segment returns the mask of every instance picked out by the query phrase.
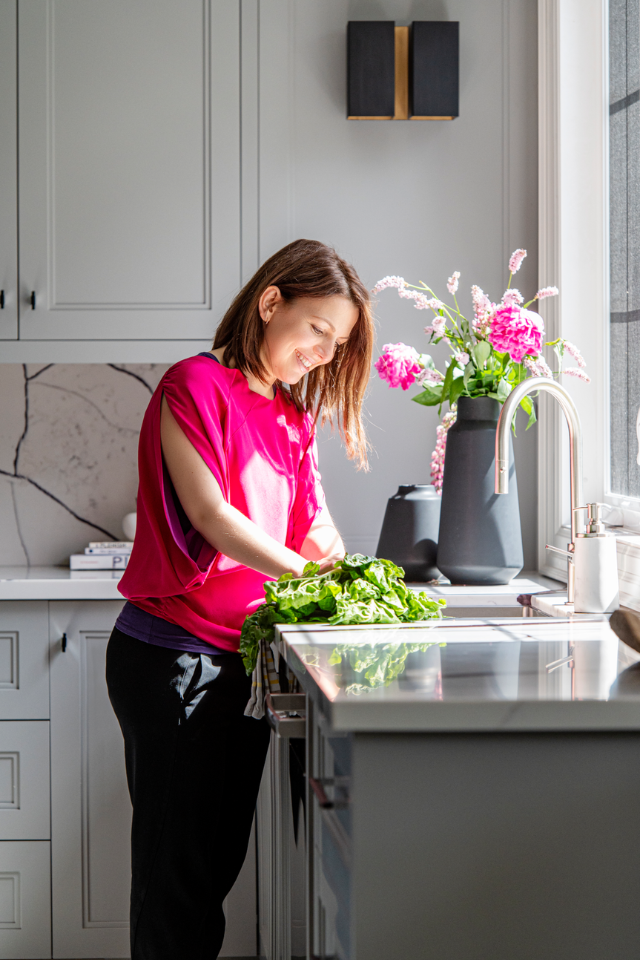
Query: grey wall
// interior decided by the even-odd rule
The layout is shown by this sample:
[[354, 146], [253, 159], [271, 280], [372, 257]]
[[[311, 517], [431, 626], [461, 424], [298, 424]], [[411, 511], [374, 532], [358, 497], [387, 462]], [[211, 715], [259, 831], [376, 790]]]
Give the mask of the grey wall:
[[[461, 270], [461, 304], [470, 308], [469, 286], [477, 282], [496, 299], [505, 288], [507, 257], [519, 245], [530, 251], [516, 283], [530, 297], [537, 287], [537, 197], [536, 0], [266, 0], [259, 7], [258, 56], [249, 49], [256, 36], [244, 36], [243, 141], [243, 253], [246, 273], [283, 244], [300, 235], [328, 241], [354, 263], [369, 288], [385, 274], [399, 274], [411, 281], [425, 280], [444, 297], [447, 276]], [[13, 476], [16, 449], [25, 427], [25, 380], [22, 366], [5, 365], [0, 371], [0, 563], [56, 563], [101, 535], [81, 520], [88, 520], [121, 537], [120, 518], [134, 507], [136, 479], [135, 453], [137, 431], [150, 391], [165, 368], [122, 365], [141, 380], [106, 365], [29, 366], [29, 428], [21, 444], [18, 470], [26, 479]], [[453, 122], [358, 122], [345, 120], [345, 38], [348, 19], [394, 19], [399, 25], [417, 19], [453, 19], [461, 22], [461, 116]], [[438, 412], [410, 403], [409, 394], [391, 390], [373, 375], [367, 403], [367, 420], [373, 448], [370, 474], [358, 473], [346, 459], [338, 439], [327, 434], [321, 441], [321, 467], [330, 506], [349, 550], [374, 551], [386, 502], [399, 483], [428, 482]], [[523, 423], [515, 442], [527, 567], [535, 567], [536, 487], [536, 428], [524, 435]], [[379, 345], [402, 340], [424, 351], [426, 315], [386, 290], [377, 305]], [[258, 12], [257, 0], [243, 0], [243, 12]]]
[[[507, 284], [507, 260], [511, 250], [523, 245], [530, 253], [514, 284], [531, 298], [537, 286], [537, 0], [271, 0], [260, 8], [260, 97], [260, 256], [264, 258], [294, 237], [307, 236], [331, 243], [355, 265], [369, 288], [382, 276], [396, 273], [415, 283], [421, 278], [444, 297], [447, 277], [456, 269], [461, 271], [461, 304], [470, 309], [470, 285], [476, 282], [497, 300]], [[346, 61], [344, 44], [348, 19], [394, 19], [398, 25], [421, 19], [459, 19], [461, 40], [460, 117], [452, 122], [347, 121], [345, 117]], [[437, 412], [411, 403], [408, 394], [390, 389], [374, 376], [366, 408], [373, 448], [370, 474], [357, 473], [334, 438], [322, 441], [321, 466], [330, 506], [349, 549], [375, 550], [386, 501], [399, 483], [428, 482], [430, 455], [435, 443]], [[515, 446], [527, 568], [536, 567], [536, 428], [524, 435], [523, 423]], [[391, 291], [381, 293], [377, 309], [379, 345], [400, 340], [426, 350], [425, 317]]]

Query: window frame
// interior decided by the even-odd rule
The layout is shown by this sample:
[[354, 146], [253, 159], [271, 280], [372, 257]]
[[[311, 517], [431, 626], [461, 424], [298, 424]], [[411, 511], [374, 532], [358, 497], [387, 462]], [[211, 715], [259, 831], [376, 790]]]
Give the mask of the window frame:
[[[586, 359], [591, 385], [564, 376], [561, 380], [576, 402], [582, 425], [583, 443], [583, 480], [585, 501], [599, 501], [619, 505], [609, 492], [609, 323], [608, 188], [608, 0], [538, 0], [539, 97], [539, 286], [557, 284], [561, 296], [540, 304], [549, 340], [562, 336], [578, 345]], [[566, 561], [545, 548], [545, 543], [564, 548], [570, 539], [568, 507], [569, 491], [568, 433], [558, 406], [548, 395], [539, 397], [538, 474], [538, 566], [541, 573], [566, 581]]]

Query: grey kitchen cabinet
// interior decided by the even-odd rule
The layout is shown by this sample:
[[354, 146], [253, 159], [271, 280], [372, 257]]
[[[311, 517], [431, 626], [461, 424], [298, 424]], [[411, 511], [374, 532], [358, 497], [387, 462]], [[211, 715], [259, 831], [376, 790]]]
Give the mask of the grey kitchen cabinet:
[[130, 865], [129, 844], [131, 809], [126, 783], [121, 732], [108, 698], [104, 675], [106, 644], [122, 604], [118, 601], [50, 602], [51, 710], [52, 908], [53, 958], [129, 957], [129, 927], [128, 922]]
[[49, 796], [49, 748], [48, 618], [46, 602], [7, 601], [0, 604], [0, 956], [14, 960], [25, 958], [47, 958], [51, 956], [50, 809]]
[[[0, 198], [0, 277], [7, 288], [5, 312], [0, 310], [0, 337], [28, 341], [136, 341], [208, 339], [240, 283], [240, 95], [239, 90], [240, 4], [219, 0], [112, 0], [93, 3], [71, 0], [0, 0], [0, 56], [2, 180]], [[17, 65], [18, 144], [15, 137], [16, 61]], [[20, 273], [16, 289], [15, 268], [18, 236]], [[19, 196], [18, 225], [15, 213], [16, 182]]]
[[16, 38], [16, 0], [0, 0], [0, 169], [2, 173], [0, 183], [0, 339], [16, 339], [18, 334], [17, 315], [17, 291], [18, 287], [17, 266], [17, 61]]

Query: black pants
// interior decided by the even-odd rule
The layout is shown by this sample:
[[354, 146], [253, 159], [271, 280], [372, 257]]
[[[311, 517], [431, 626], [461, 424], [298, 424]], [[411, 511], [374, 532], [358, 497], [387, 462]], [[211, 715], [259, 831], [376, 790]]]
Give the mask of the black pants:
[[266, 723], [242, 715], [250, 694], [250, 683], [239, 655], [212, 656], [184, 653], [138, 641], [114, 629], [107, 648], [107, 680], [109, 695], [124, 736], [127, 779], [133, 807], [132, 837], [131, 960], [213, 960], [218, 956], [224, 935], [223, 901], [236, 880], [246, 854], [259, 786], [270, 736]]

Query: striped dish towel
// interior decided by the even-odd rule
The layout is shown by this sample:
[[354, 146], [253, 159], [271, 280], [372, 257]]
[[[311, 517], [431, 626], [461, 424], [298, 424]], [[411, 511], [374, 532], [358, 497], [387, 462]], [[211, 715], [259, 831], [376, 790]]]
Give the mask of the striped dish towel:
[[263, 639], [260, 644], [256, 666], [252, 675], [251, 695], [244, 712], [245, 716], [261, 719], [265, 714], [265, 697], [267, 693], [280, 693], [281, 689], [278, 672], [280, 655], [275, 642], [269, 644]]

